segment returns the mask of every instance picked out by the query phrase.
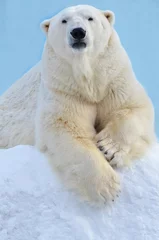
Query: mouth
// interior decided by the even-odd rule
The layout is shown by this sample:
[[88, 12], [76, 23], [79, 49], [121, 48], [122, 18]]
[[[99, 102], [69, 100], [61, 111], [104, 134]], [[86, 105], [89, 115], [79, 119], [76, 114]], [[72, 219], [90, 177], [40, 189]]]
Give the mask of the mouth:
[[87, 45], [85, 42], [81, 41], [77, 41], [73, 43], [72, 43], [71, 47], [74, 49], [81, 50], [81, 49], [85, 49]]

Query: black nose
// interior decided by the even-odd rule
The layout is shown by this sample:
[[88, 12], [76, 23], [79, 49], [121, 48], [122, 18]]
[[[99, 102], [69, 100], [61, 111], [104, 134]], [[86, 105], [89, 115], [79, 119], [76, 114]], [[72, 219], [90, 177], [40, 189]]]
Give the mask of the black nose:
[[72, 30], [70, 34], [71, 34], [74, 39], [79, 40], [83, 40], [81, 39], [85, 38], [86, 34], [86, 31], [82, 28], [76, 28]]

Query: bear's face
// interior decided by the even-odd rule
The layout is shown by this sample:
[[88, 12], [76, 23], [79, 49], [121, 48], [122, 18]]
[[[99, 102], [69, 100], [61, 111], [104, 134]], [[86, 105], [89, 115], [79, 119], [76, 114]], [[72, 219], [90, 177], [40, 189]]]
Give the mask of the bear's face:
[[70, 61], [72, 60], [74, 56], [80, 56], [86, 53], [89, 57], [94, 57], [101, 53], [104, 49], [108, 42], [110, 38], [112, 30], [112, 26], [114, 22], [114, 15], [111, 11], [107, 11], [103, 12], [91, 6], [83, 5], [79, 5], [77, 6], [68, 8], [64, 10], [50, 20], [45, 20], [41, 25], [47, 36], [49, 44], [50, 44], [55, 52], [62, 57]]

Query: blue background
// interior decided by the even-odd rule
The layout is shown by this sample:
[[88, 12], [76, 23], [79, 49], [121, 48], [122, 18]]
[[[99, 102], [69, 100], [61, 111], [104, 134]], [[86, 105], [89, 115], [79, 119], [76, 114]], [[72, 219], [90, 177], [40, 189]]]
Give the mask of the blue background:
[[[115, 27], [120, 36], [121, 40], [131, 59], [137, 78], [144, 86], [151, 98], [155, 106], [156, 116], [156, 124], [159, 119], [159, 98], [158, 94], [159, 88], [159, 0], [100, 0], [96, 1], [92, 0], [83, 1], [73, 0], [21, 0], [0, 0], [0, 27], [1, 31], [0, 38], [0, 95], [14, 82], [19, 78], [38, 61], [41, 57], [45, 36], [41, 31], [39, 25], [41, 21], [52, 16], [67, 6], [79, 4], [89, 4], [102, 9], [109, 9], [114, 11], [116, 15], [116, 22]], [[159, 123], [156, 128], [159, 135]]]

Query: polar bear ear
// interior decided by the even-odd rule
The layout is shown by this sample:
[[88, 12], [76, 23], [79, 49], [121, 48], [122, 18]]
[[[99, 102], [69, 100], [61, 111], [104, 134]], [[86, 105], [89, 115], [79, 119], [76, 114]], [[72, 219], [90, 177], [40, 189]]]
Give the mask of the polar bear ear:
[[47, 34], [49, 29], [50, 23], [50, 19], [47, 19], [43, 21], [40, 25], [41, 29], [43, 30], [45, 34]]
[[112, 27], [115, 23], [115, 15], [112, 11], [108, 10], [104, 12], [104, 14], [107, 19], [111, 25]]

